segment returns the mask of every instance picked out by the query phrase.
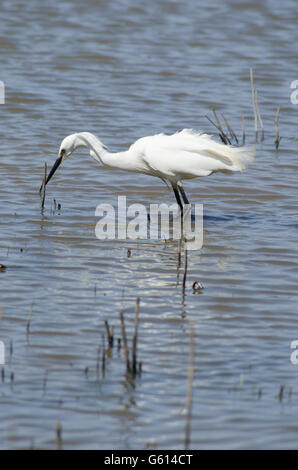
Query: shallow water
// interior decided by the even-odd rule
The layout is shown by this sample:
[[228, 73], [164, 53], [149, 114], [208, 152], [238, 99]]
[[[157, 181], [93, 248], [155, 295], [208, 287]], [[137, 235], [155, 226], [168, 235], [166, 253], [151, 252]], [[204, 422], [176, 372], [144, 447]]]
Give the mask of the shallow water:
[[[56, 424], [61, 423], [63, 448], [134, 449], [149, 447], [183, 449], [184, 440], [190, 319], [195, 327], [195, 368], [191, 430], [191, 448], [297, 448], [297, 365], [291, 364], [291, 341], [298, 339], [297, 296], [297, 105], [291, 104], [291, 82], [297, 78], [297, 10], [295, 2], [264, 1], [186, 2], [160, 0], [152, 3], [124, 0], [115, 2], [87, 0], [83, 2], [34, 1], [2, 2], [1, 79], [5, 84], [6, 103], [0, 106], [2, 119], [0, 147], [1, 180], [0, 191], [1, 215], [0, 263], [7, 267], [0, 274], [0, 338], [6, 346], [6, 362], [0, 380], [0, 447], [11, 449], [33, 448], [56, 449]], [[172, 193], [160, 182], [149, 177], [100, 170], [83, 149], [66, 162], [49, 186], [43, 215], [38, 194], [45, 160], [49, 166], [54, 162], [62, 138], [71, 132], [87, 130], [99, 136], [113, 151], [123, 150], [139, 137], [188, 127], [214, 132], [205, 115], [214, 107], [227, 116], [237, 135], [241, 137], [240, 106], [246, 117], [246, 143], [254, 141], [249, 69], [253, 67], [265, 132], [265, 141], [257, 146], [257, 160], [244, 174], [218, 175], [186, 182], [185, 187], [191, 201], [204, 204], [204, 244], [202, 250], [189, 252], [185, 296], [182, 291], [183, 261], [177, 275], [177, 244], [169, 241], [99, 241], [94, 234], [96, 205], [102, 202], [117, 205], [117, 195], [127, 196], [127, 204], [174, 203]], [[143, 373], [133, 381], [126, 378], [123, 352], [115, 347], [107, 358], [104, 377], [97, 357], [103, 350], [104, 320], [114, 325], [116, 339], [121, 336], [119, 311], [123, 309], [129, 340], [133, 334], [136, 296], [141, 298], [138, 353]], [[280, 105], [280, 150], [275, 152], [274, 116]], [[193, 282], [202, 282], [204, 289], [194, 294]], [[53, 210], [53, 198], [62, 205], [60, 210]]]

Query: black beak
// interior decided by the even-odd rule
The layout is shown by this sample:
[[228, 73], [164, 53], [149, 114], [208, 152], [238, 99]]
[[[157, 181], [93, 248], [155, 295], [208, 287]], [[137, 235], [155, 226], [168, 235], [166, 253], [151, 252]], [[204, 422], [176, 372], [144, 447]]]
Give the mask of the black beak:
[[45, 185], [49, 182], [52, 177], [62, 162], [62, 156], [60, 156], [55, 162], [46, 180]]
[[[48, 175], [46, 180], [45, 185], [49, 182], [52, 177], [62, 162], [62, 156], [61, 156], [59, 157], [58, 157], [50, 171], [49, 175]], [[43, 184], [42, 186], [41, 184], [40, 191], [41, 192]]]

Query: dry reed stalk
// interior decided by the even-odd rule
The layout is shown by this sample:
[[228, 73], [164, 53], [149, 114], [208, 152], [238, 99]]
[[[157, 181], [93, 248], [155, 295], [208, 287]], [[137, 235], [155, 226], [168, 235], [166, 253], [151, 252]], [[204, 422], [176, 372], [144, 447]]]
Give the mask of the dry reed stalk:
[[241, 116], [241, 120], [242, 136], [242, 145], [246, 144], [245, 143], [245, 120], [242, 108], [240, 107]]
[[254, 120], [255, 138], [255, 142], [257, 142], [258, 138], [258, 121], [256, 107], [255, 94], [253, 76], [253, 70], [254, 69], [250, 68], [250, 80], [251, 84], [252, 100], [254, 115]]
[[228, 142], [227, 141], [225, 137], [225, 136], [222, 135], [219, 128], [218, 129], [218, 125], [210, 118], [209, 117], [207, 114], [206, 116], [205, 116], [214, 127], [216, 127], [216, 128], [219, 132], [219, 134], [218, 134], [222, 142], [227, 145]]
[[136, 302], [136, 306], [135, 319], [134, 326], [135, 326], [133, 338], [132, 353], [132, 372], [135, 376], [137, 373], [137, 344], [138, 330], [139, 316], [139, 312], [140, 298], [138, 297]]
[[102, 374], [103, 378], [105, 376], [106, 366], [106, 353], [105, 349], [103, 349], [102, 354]]
[[277, 151], [279, 147], [279, 145], [281, 138], [279, 135], [278, 120], [279, 119], [280, 107], [278, 107], [277, 110], [275, 118], [275, 130], [276, 132], [275, 147]]
[[284, 385], [281, 385], [280, 390], [278, 396], [280, 402], [282, 402], [284, 395], [284, 387], [285, 389]]
[[105, 320], [105, 326], [107, 334], [109, 348], [112, 349], [114, 340], [113, 332], [113, 328], [112, 326], [110, 330], [110, 328], [107, 320]]
[[129, 357], [129, 352], [127, 344], [127, 340], [125, 328], [124, 317], [122, 309], [120, 312], [120, 316], [122, 335], [123, 343], [124, 353], [126, 361], [126, 368], [127, 372], [131, 372], [131, 369]]
[[223, 130], [219, 119], [217, 115], [216, 110], [213, 108], [212, 110], [216, 120], [218, 130], [219, 130], [221, 138], [222, 138], [223, 142], [227, 145], [227, 144], [231, 144], [231, 142], [227, 135], [226, 134]]
[[259, 108], [258, 99], [258, 92], [256, 89], [255, 93], [255, 97], [256, 109], [257, 115], [260, 125], [262, 134], [260, 140], [261, 143], [264, 139], [264, 128], [263, 123], [260, 112]]
[[221, 113], [223, 119], [228, 130], [230, 134], [231, 139], [234, 139], [237, 144], [239, 143], [238, 140], [238, 139], [235, 133], [232, 128], [227, 119], [224, 115], [225, 114]]

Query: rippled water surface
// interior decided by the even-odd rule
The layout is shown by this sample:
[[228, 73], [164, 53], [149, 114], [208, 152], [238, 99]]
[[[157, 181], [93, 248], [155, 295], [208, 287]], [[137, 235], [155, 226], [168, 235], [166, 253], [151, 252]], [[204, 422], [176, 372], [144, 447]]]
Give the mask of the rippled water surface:
[[[291, 363], [291, 341], [298, 339], [297, 297], [297, 235], [298, 105], [292, 104], [290, 83], [297, 78], [297, 4], [291, 1], [155, 1], [22, 1], [15, 2], [1, 1], [1, 79], [5, 85], [5, 104], [1, 104], [0, 153], [0, 192], [1, 224], [0, 263], [7, 267], [0, 272], [0, 340], [5, 343], [6, 360], [0, 376], [0, 448], [57, 448], [56, 427], [60, 422], [63, 449], [135, 449], [148, 447], [182, 449], [184, 445], [190, 320], [195, 326], [195, 367], [191, 429], [191, 448], [297, 448], [298, 436], [297, 376], [298, 366]], [[249, 69], [253, 68], [266, 139], [257, 145], [257, 160], [244, 174], [219, 174], [185, 183], [191, 201], [204, 204], [204, 244], [201, 250], [189, 252], [185, 296], [182, 291], [183, 263], [178, 265], [177, 244], [170, 241], [99, 241], [95, 236], [95, 207], [102, 202], [117, 205], [117, 196], [127, 196], [127, 203], [175, 202], [172, 193], [156, 178], [99, 169], [84, 149], [80, 149], [62, 167], [48, 187], [44, 213], [40, 209], [39, 189], [45, 160], [49, 166], [54, 162], [62, 138], [73, 132], [89, 130], [99, 136], [112, 151], [124, 150], [137, 138], [163, 131], [169, 133], [187, 127], [213, 132], [214, 128], [206, 118], [214, 107], [226, 116], [241, 139], [241, 107], [245, 116], [246, 144], [254, 141]], [[133, 380], [126, 377], [123, 350], [116, 347], [121, 331], [119, 312], [123, 309], [128, 339], [133, 335], [136, 297], [140, 297], [138, 358], [142, 363], [142, 374]], [[102, 353], [107, 344], [104, 320], [114, 325], [115, 345], [102, 370]], [[274, 120], [277, 107], [281, 108], [279, 121], [280, 147], [276, 153]], [[191, 288], [196, 280], [205, 286], [199, 294]], [[54, 200], [62, 206], [54, 210]]]

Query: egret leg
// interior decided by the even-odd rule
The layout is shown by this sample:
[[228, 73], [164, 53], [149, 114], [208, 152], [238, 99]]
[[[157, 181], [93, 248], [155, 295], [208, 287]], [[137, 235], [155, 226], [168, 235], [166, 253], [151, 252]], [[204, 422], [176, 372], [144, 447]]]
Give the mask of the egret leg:
[[181, 212], [182, 215], [183, 213], [183, 207], [177, 186], [176, 187], [173, 183], [172, 186], [175, 196], [177, 202], [180, 208]]
[[178, 184], [178, 189], [179, 189], [183, 199], [184, 204], [190, 204], [183, 187], [180, 181]]

